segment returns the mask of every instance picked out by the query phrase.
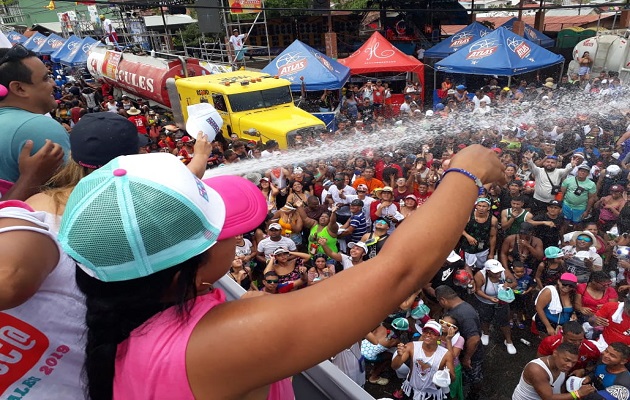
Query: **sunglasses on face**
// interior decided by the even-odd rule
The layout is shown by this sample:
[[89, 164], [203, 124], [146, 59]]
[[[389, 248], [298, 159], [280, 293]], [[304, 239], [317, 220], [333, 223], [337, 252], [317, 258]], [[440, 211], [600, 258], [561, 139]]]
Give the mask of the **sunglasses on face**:
[[23, 46], [19, 44], [17, 44], [9, 50], [7, 52], [0, 60], [0, 65], [12, 60], [17, 59], [23, 59], [29, 55], [29, 50]]
[[267, 280], [265, 281], [269, 284], [278, 284], [279, 280]]
[[593, 240], [590, 237], [586, 236], [580, 236], [576, 239], [578, 240], [587, 242], [591, 242]]
[[441, 319], [439, 321], [440, 324], [449, 328], [457, 329], [457, 327], [456, 325]]

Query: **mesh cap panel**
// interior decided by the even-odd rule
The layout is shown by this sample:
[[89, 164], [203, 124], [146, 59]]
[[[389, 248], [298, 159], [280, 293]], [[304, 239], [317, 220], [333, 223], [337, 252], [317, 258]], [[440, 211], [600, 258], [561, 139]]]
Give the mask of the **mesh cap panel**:
[[[146, 252], [150, 256], [177, 245], [197, 236], [206, 229], [201, 219], [182, 203], [164, 203], [165, 198], [155, 188], [139, 183], [132, 183], [130, 189], [132, 195], [133, 205]], [[162, 210], [157, 213], [152, 210]]]
[[[89, 202], [83, 203], [79, 215], [74, 216], [79, 219], [86, 219], [100, 222], [91, 224], [82, 224], [75, 227], [68, 233], [68, 243], [78, 254], [90, 254], [90, 259], [98, 260], [97, 267], [116, 265], [133, 260], [133, 254], [126, 237], [116, 196], [116, 189], [114, 185], [109, 185]], [[76, 199], [84, 199], [82, 195]]]

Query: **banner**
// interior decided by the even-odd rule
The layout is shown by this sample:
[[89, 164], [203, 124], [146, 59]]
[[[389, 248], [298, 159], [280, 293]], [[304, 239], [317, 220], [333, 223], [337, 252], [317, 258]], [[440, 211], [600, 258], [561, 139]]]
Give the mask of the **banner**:
[[68, 30], [72, 30], [72, 22], [76, 21], [77, 20], [75, 11], [68, 11], [61, 13], [57, 13], [59, 22], [60, 22], [61, 26], [66, 28]]
[[259, 13], [262, 9], [262, 0], [229, 0], [229, 5], [231, 14]]
[[103, 75], [115, 80], [117, 79], [117, 75], [118, 65], [121, 59], [122, 53], [107, 50], [105, 55], [102, 67], [102, 71]]
[[99, 13], [96, 5], [88, 5], [87, 8], [89, 14], [90, 20], [93, 24], [100, 24], [99, 15]]

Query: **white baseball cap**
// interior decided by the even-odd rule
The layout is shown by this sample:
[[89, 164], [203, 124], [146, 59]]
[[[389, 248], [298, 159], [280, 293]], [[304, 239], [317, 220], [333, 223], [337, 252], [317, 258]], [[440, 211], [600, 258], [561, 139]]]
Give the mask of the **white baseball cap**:
[[490, 259], [491, 260], [487, 260], [484, 264], [484, 268], [489, 271], [493, 273], [498, 273], [503, 272], [506, 270], [498, 260]]
[[365, 254], [369, 253], [368, 252], [368, 249], [366, 244], [363, 242], [351, 242], [347, 244], [348, 248], [352, 248], [356, 246], [357, 246], [363, 249]]
[[429, 329], [433, 330], [436, 334], [441, 335], [442, 333], [442, 327], [437, 321], [433, 320], [430, 320], [426, 322], [422, 328], [422, 330]]
[[566, 381], [566, 386], [567, 392], [571, 392], [579, 390], [581, 387], [585, 378], [575, 377], [577, 376], [570, 376]]

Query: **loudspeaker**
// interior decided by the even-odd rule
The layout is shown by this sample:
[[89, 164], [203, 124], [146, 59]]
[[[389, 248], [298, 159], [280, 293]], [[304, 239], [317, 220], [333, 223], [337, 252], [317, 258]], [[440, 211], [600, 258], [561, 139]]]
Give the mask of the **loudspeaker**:
[[221, 0], [196, 0], [195, 5], [199, 7], [215, 7], [213, 8], [197, 8], [198, 20], [200, 31], [204, 33], [218, 34], [223, 32], [221, 15], [221, 11], [219, 7], [221, 7]]

